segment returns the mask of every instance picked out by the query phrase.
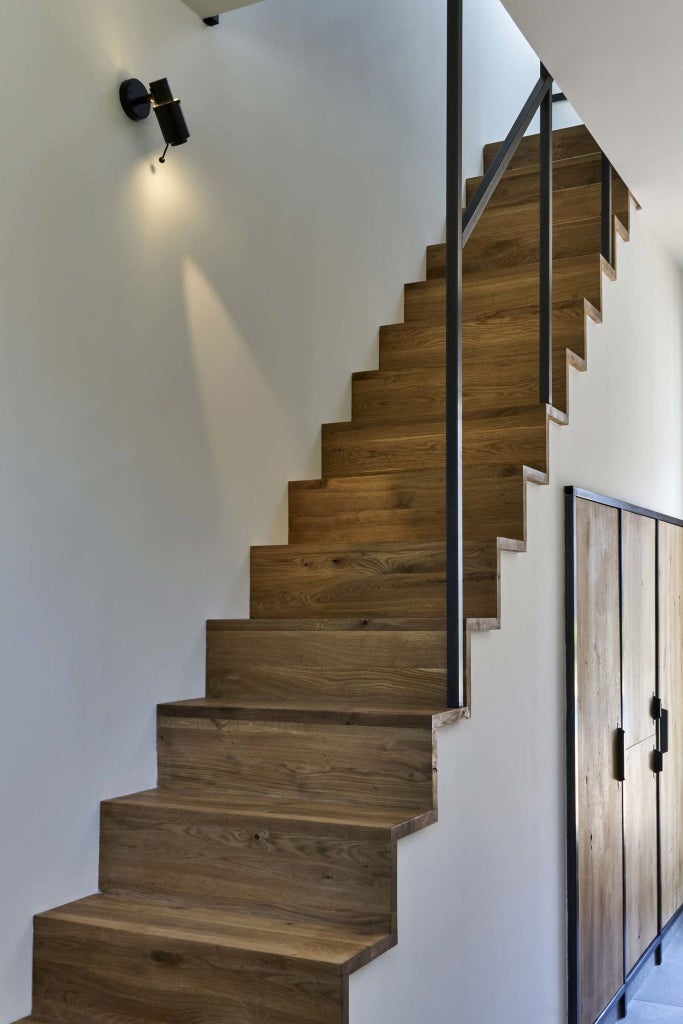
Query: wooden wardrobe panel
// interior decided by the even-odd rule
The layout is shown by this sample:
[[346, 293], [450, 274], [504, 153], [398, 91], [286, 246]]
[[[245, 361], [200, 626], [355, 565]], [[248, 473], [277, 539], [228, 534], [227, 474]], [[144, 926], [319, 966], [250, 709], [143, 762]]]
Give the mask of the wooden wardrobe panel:
[[683, 528], [660, 521], [659, 528], [659, 684], [662, 701], [669, 714], [669, 752], [664, 755], [664, 764], [660, 779], [660, 813], [662, 880], [662, 917], [665, 925], [683, 902], [683, 599]]
[[626, 892], [626, 968], [629, 972], [657, 935], [658, 928], [657, 877], [657, 802], [656, 777], [653, 772], [652, 756], [656, 744], [654, 735], [627, 749], [625, 760], [624, 806], [624, 836]]
[[656, 678], [656, 524], [653, 519], [627, 512], [622, 512], [623, 648], [622, 678], [624, 709], [624, 724], [627, 748], [638, 743], [655, 733], [655, 725], [652, 716], [652, 699], [655, 694]]
[[580, 1024], [591, 1024], [623, 983], [623, 880], [621, 784], [615, 778], [615, 732], [621, 722], [619, 522], [619, 511], [581, 498], [576, 501], [576, 590], [577, 746], [578, 782], [576, 800], [578, 836], [578, 883]]

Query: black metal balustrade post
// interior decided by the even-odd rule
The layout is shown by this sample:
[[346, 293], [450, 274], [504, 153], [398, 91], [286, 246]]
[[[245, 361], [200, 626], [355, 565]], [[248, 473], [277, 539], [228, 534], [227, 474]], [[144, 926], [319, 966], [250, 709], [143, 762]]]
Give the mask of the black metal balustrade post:
[[540, 246], [539, 255], [540, 277], [540, 314], [539, 361], [540, 403], [552, 405], [553, 379], [553, 136], [552, 132], [553, 110], [552, 79], [545, 67], [541, 64], [541, 80], [548, 84], [548, 90], [540, 104]]
[[601, 214], [601, 252], [606, 261], [613, 267], [613, 181], [612, 164], [603, 152], [602, 157], [602, 168], [601, 177], [602, 181]]
[[446, 218], [447, 251], [446, 270], [446, 553], [447, 699], [449, 708], [465, 707], [462, 501], [462, 197], [462, 76], [463, 54], [463, 0], [448, 0], [447, 15], [447, 153]]

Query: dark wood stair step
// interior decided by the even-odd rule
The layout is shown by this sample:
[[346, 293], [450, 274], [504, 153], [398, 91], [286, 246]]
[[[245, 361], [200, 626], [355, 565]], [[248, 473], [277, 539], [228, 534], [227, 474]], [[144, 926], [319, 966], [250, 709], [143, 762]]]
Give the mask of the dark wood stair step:
[[[553, 162], [578, 156], [600, 152], [599, 146], [584, 124], [577, 126], [553, 130]], [[529, 134], [523, 138], [510, 164], [510, 168], [517, 168], [521, 166], [538, 166], [540, 150], [540, 136], [536, 134]], [[493, 142], [484, 146], [484, 171], [486, 172], [503, 142]]]
[[251, 616], [264, 618], [336, 615], [347, 616], [356, 612], [377, 616], [440, 615], [444, 613], [445, 553], [444, 543], [417, 543], [413, 542], [352, 544], [336, 542], [328, 543], [253, 547], [251, 554]]
[[[487, 315], [519, 309], [533, 309], [539, 306], [539, 268], [535, 265], [498, 269], [495, 273], [480, 271], [468, 275], [463, 280], [463, 321], [469, 321]], [[553, 304], [561, 305], [568, 301], [587, 300], [599, 310], [601, 305], [602, 271], [607, 272], [608, 266], [598, 252], [553, 261]], [[434, 279], [406, 284], [404, 292], [404, 313], [406, 322], [439, 323], [445, 320], [446, 285], [444, 279]]]
[[325, 540], [341, 536], [349, 540], [376, 541], [391, 540], [441, 540], [445, 535], [445, 471], [437, 470], [330, 478], [322, 480], [291, 483], [289, 490], [289, 543]]
[[[540, 177], [538, 167], [533, 165], [525, 165], [517, 167], [509, 167], [498, 185], [487, 207], [487, 212], [500, 205], [517, 204], [521, 202], [538, 201], [540, 194]], [[554, 161], [553, 171], [553, 192], [555, 197], [561, 191], [600, 183], [602, 175], [602, 157], [598, 151]], [[483, 179], [483, 175], [466, 179], [466, 203], [470, 202]]]
[[358, 930], [395, 930], [393, 860], [397, 838], [415, 830], [434, 818], [432, 813], [397, 823], [398, 814], [354, 815], [342, 806], [316, 818], [308, 807], [306, 817], [295, 813], [274, 813], [257, 805], [238, 809], [218, 804], [208, 798], [197, 800], [163, 790], [154, 790], [101, 804], [100, 889], [111, 894], [254, 914], [267, 907], [270, 917], [351, 925]]
[[319, 705], [371, 703], [375, 706], [402, 704], [424, 707], [439, 706], [445, 695], [445, 619], [339, 619], [261, 619], [209, 622], [207, 632], [207, 693], [209, 697], [294, 703], [314, 701]]
[[[381, 371], [390, 371], [431, 369], [445, 371], [445, 325], [415, 322], [384, 326], [380, 331], [380, 352], [379, 365]], [[537, 308], [496, 312], [463, 323], [463, 351], [466, 361], [470, 352], [477, 353], [484, 345], [527, 340], [537, 348], [539, 324]], [[585, 333], [587, 316], [599, 323], [601, 313], [583, 298], [553, 303], [553, 331], [555, 346], [572, 349], [580, 357], [585, 357]]]
[[[537, 198], [531, 201], [497, 202], [488, 207], [464, 249], [464, 274], [475, 271], [538, 263], [540, 248], [539, 202]], [[555, 192], [553, 207], [553, 259], [561, 259], [601, 250], [601, 183], [594, 183]], [[615, 178], [613, 188], [613, 211], [625, 231], [629, 228], [629, 192], [621, 179]], [[445, 277], [446, 261], [446, 244], [442, 243], [427, 247], [427, 279]]]
[[283, 1024], [340, 1024], [348, 974], [396, 942], [393, 933], [368, 934], [348, 927], [287, 921], [265, 915], [240, 914], [205, 908], [176, 907], [100, 894], [36, 917], [35, 926], [34, 1008], [37, 1014], [65, 1024], [76, 1021], [91, 1024], [110, 1024], [115, 1020], [144, 1024], [187, 1024], [188, 1020], [209, 1019], [216, 1024], [255, 1024], [274, 1019]]
[[[445, 543], [400, 543], [343, 545], [331, 543], [252, 548], [252, 616], [270, 618], [276, 617], [336, 615], [347, 616], [350, 608], [365, 608], [369, 615], [445, 614]], [[497, 616], [497, 587], [499, 575], [499, 556], [497, 538], [464, 539], [465, 612], [474, 617]]]
[[[290, 486], [290, 543], [323, 542], [335, 541], [340, 535], [351, 541], [443, 540], [445, 536], [445, 474], [443, 470], [343, 477], [301, 482]], [[467, 537], [499, 536], [524, 539], [524, 515], [525, 473], [520, 465], [503, 466], [480, 471], [479, 467], [469, 467], [464, 474], [464, 530]]]
[[[350, 423], [329, 424], [323, 425], [323, 476], [328, 477], [356, 476], [367, 473], [398, 472], [421, 469], [438, 470], [445, 466], [445, 424], [443, 418], [436, 421], [423, 420], [413, 423], [383, 423], [370, 425]], [[543, 472], [547, 472], [547, 409], [539, 403], [510, 409], [478, 411], [463, 419], [463, 461], [466, 466], [488, 464], [495, 465], [520, 463]]]
[[158, 708], [159, 787], [187, 793], [211, 790], [221, 802], [249, 799], [258, 806], [267, 793], [289, 801], [328, 801], [343, 806], [398, 808], [409, 816], [434, 808], [433, 747], [430, 715], [422, 716], [422, 725], [412, 724], [358, 724], [322, 714], [309, 717], [255, 710], [245, 716], [223, 702], [193, 701]]

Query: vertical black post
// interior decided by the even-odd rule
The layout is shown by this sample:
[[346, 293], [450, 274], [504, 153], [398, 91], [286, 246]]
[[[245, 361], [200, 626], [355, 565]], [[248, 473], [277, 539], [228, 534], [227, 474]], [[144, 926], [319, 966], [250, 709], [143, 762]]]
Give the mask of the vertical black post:
[[465, 705], [462, 511], [462, 388], [461, 383], [462, 361], [462, 60], [463, 0], [448, 0], [447, 15], [447, 151], [446, 216], [447, 249], [446, 354], [446, 524], [447, 607], [446, 612], [447, 638], [447, 698], [449, 707], [461, 707]]
[[606, 261], [613, 267], [613, 188], [612, 183], [613, 179], [611, 163], [603, 152], [602, 159], [601, 241], [601, 252]]
[[567, 864], [568, 982], [568, 1024], [578, 1024], [580, 1003], [579, 862], [579, 843], [577, 798], [579, 790], [578, 773], [578, 666], [576, 644], [576, 625], [578, 621], [577, 582], [576, 493], [569, 485], [565, 490], [565, 643], [566, 665], [566, 767], [567, 789]]
[[552, 79], [545, 67], [541, 64], [541, 77], [547, 81], [548, 90], [540, 106], [540, 319], [539, 355], [540, 403], [552, 404], [553, 376], [553, 286], [552, 282], [553, 260], [553, 145], [552, 126], [553, 114]]

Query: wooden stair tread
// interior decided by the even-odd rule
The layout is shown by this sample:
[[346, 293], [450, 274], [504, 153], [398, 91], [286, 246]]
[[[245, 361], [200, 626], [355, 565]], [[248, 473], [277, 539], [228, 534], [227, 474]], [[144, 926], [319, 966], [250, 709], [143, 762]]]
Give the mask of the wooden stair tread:
[[[523, 201], [538, 200], [540, 196], [540, 177], [538, 167], [533, 165], [508, 168], [491, 199], [484, 216], [494, 209]], [[592, 153], [555, 161], [553, 180], [553, 195], [556, 196], [567, 190], [601, 182], [602, 160], [600, 153]], [[467, 179], [465, 190], [466, 202], [470, 202], [483, 179], [482, 176]]]
[[[599, 146], [584, 124], [553, 130], [553, 151], [554, 163], [560, 158], [582, 154], [600, 152]], [[539, 134], [535, 133], [526, 135], [522, 140], [513, 158], [512, 167], [538, 165], [540, 138]], [[484, 145], [484, 169], [487, 170], [503, 142], [494, 142]]]
[[[422, 419], [416, 423], [410, 422], [368, 423], [351, 420], [324, 424], [323, 428], [325, 432], [386, 434], [388, 436], [428, 436], [442, 433], [445, 429], [445, 420], [442, 416]], [[548, 412], [550, 408], [535, 401], [528, 401], [524, 404], [492, 408], [488, 410], [475, 407], [463, 407], [463, 422], [474, 430], [489, 421], [499, 424], [504, 421], [507, 426], [514, 427], [516, 423], [539, 422]], [[431, 473], [438, 471], [433, 467], [427, 467]]]
[[207, 908], [167, 906], [159, 903], [105, 894], [97, 894], [39, 915], [37, 920], [48, 923], [61, 922], [118, 932], [130, 932], [138, 936], [162, 940], [172, 940], [283, 958], [289, 961], [332, 965], [344, 970], [358, 965], [371, 955], [374, 946], [388, 942], [385, 932], [371, 935], [337, 924], [318, 924]]
[[446, 627], [445, 617], [400, 617], [322, 618], [288, 618], [233, 619], [227, 620], [219, 619], [207, 621], [207, 630], [214, 632], [247, 630], [256, 632], [273, 631], [289, 632], [306, 631], [357, 631], [365, 633], [372, 632], [401, 631], [444, 631]]
[[[537, 264], [523, 264], [519, 266], [496, 268], [494, 275], [489, 271], [478, 269], [463, 277], [463, 323], [503, 310], [521, 309], [528, 312], [539, 308], [539, 270]], [[614, 271], [599, 253], [594, 252], [553, 261], [553, 309], [558, 303], [575, 302], [587, 297], [594, 306], [600, 306], [601, 271], [613, 279]], [[405, 319], [411, 322], [421, 322], [432, 319], [445, 319], [446, 281], [441, 277], [406, 284], [404, 291]]]
[[419, 706], [406, 706], [346, 705], [342, 707], [323, 701], [316, 703], [309, 701], [304, 704], [297, 703], [242, 701], [238, 704], [219, 698], [198, 698], [159, 705], [159, 715], [166, 717], [192, 716], [208, 718], [255, 720], [269, 722], [285, 721], [294, 722], [311, 722], [399, 728], [430, 728], [462, 719], [467, 713], [465, 709], [448, 709], [445, 705], [429, 710]]
[[309, 800], [294, 802], [276, 798], [274, 794], [269, 794], [267, 805], [236, 801], [224, 802], [218, 801], [215, 793], [193, 791], [191, 795], [172, 789], [153, 789], [106, 801], [107, 804], [126, 806], [144, 812], [151, 811], [172, 816], [178, 812], [223, 822], [248, 820], [263, 828], [270, 822], [307, 823], [398, 830], [402, 833], [413, 831], [434, 820], [434, 811], [417, 810], [410, 818], [396, 808], [367, 807]]

